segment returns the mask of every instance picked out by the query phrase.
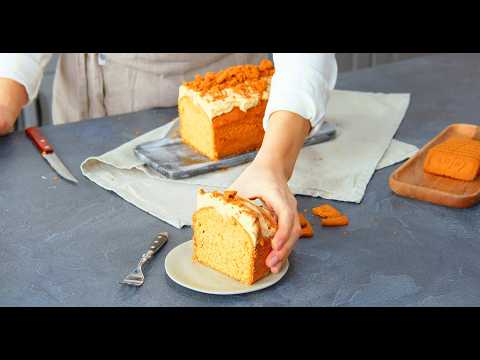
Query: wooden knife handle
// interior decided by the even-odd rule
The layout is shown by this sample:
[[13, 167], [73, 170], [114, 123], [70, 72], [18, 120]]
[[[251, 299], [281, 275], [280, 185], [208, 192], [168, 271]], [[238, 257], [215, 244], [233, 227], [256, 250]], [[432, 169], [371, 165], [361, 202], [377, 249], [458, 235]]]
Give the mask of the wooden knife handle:
[[26, 135], [30, 138], [40, 151], [45, 154], [51, 153], [53, 152], [53, 148], [48, 142], [48, 141], [41, 131], [38, 127], [30, 127], [25, 130]]

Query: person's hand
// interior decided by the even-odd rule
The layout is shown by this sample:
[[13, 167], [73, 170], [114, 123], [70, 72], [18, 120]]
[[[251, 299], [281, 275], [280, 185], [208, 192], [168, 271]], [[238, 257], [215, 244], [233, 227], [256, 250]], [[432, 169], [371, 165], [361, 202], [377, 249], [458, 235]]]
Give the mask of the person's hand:
[[276, 215], [278, 223], [278, 229], [272, 241], [272, 251], [267, 258], [266, 265], [275, 273], [279, 272], [283, 264], [287, 259], [294, 247], [301, 234], [301, 228], [298, 215], [297, 202], [288, 185], [288, 181], [292, 175], [295, 163], [299, 153], [310, 130], [310, 122], [297, 114], [286, 111], [277, 111], [271, 115], [269, 128], [266, 132], [262, 145], [255, 159], [232, 185], [231, 189], [237, 191], [239, 195], [245, 198], [261, 198]]
[[257, 198], [261, 198], [265, 203], [276, 215], [278, 222], [278, 229], [272, 241], [272, 250], [267, 258], [266, 263], [273, 273], [278, 273], [289, 256], [301, 234], [301, 230], [297, 210], [297, 202], [290, 190], [287, 184], [287, 179], [283, 172], [278, 169], [275, 164], [269, 164], [259, 160], [253, 162], [230, 187], [233, 190], [237, 191], [240, 196], [250, 199]]
[[13, 131], [16, 118], [15, 114], [9, 109], [5, 107], [1, 106], [0, 107], [0, 136], [3, 136], [8, 134], [12, 132]]
[[28, 96], [24, 87], [24, 86], [11, 79], [4, 78], [0, 78], [0, 136], [6, 135], [13, 131], [15, 122], [19, 115], [23, 106], [28, 102]]

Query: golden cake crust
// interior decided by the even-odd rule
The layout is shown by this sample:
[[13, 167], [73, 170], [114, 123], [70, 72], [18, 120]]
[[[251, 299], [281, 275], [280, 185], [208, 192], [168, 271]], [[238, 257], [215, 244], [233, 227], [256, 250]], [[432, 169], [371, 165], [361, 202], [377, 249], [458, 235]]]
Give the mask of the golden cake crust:
[[[217, 160], [228, 157], [259, 149], [263, 141], [265, 132], [263, 126], [263, 117], [265, 112], [267, 101], [262, 101], [256, 106], [243, 113], [237, 106], [228, 113], [220, 115], [214, 118], [209, 122], [206, 117], [201, 108], [193, 103], [188, 97], [184, 97], [179, 101], [180, 125], [180, 132], [183, 142], [213, 160]], [[193, 122], [184, 118], [192, 114], [197, 114]]]
[[217, 160], [227, 157], [259, 149], [262, 143], [264, 135], [263, 120], [270, 89], [271, 78], [274, 72], [273, 64], [268, 60], [264, 60], [258, 65], [242, 65], [231, 67], [216, 73], [208, 73], [204, 76], [197, 75], [194, 81], [183, 83], [179, 90], [180, 133], [184, 143], [213, 160]]

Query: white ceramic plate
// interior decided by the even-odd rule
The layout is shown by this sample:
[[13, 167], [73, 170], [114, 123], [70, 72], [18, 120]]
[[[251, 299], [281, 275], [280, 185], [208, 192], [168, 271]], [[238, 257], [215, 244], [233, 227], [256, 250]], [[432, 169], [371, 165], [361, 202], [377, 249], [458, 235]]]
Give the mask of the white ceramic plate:
[[193, 247], [193, 241], [190, 240], [172, 249], [166, 257], [165, 264], [165, 269], [168, 276], [176, 283], [189, 289], [203, 293], [219, 295], [232, 295], [248, 293], [263, 289], [273, 285], [282, 279], [288, 270], [289, 266], [288, 260], [282, 269], [278, 274], [271, 274], [267, 276], [250, 286], [241, 283], [203, 265], [192, 261]]

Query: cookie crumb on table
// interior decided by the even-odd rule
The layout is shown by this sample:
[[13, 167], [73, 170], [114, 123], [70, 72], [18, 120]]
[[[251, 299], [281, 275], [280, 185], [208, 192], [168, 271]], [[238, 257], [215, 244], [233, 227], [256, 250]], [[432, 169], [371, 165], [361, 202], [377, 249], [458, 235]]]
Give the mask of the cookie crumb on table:
[[345, 226], [349, 224], [349, 220], [347, 216], [345, 215], [341, 215], [343, 216], [328, 218], [322, 219], [321, 224], [325, 227], [336, 227]]
[[299, 219], [302, 230], [301, 238], [309, 238], [313, 237], [314, 233], [313, 228], [309, 221], [308, 221], [303, 213], [299, 213]]
[[325, 227], [334, 227], [345, 226], [349, 224], [349, 218], [338, 210], [332, 206], [328, 204], [324, 204], [312, 209], [313, 214], [322, 218], [321, 225]]
[[322, 218], [326, 218], [337, 217], [342, 215], [342, 213], [332, 206], [327, 204], [325, 204], [318, 207], [312, 209], [312, 213], [316, 216], [318, 216]]

